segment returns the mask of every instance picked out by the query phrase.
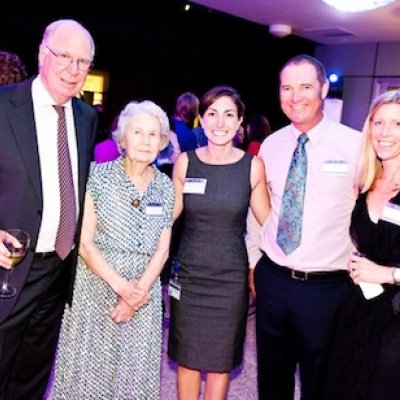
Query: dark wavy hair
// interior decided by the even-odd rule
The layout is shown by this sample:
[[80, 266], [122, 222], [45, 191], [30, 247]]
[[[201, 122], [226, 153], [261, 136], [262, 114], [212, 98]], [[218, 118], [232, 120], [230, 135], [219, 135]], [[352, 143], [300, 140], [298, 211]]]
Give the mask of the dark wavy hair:
[[243, 117], [245, 113], [245, 106], [241, 99], [239, 93], [233, 88], [229, 86], [222, 85], [214, 87], [205, 93], [200, 100], [199, 113], [202, 117], [205, 112], [214, 102], [220, 98], [225, 96], [230, 97], [235, 104], [237, 108], [239, 118]]
[[4, 85], [21, 82], [27, 78], [27, 73], [25, 67], [18, 56], [16, 54], [7, 52], [0, 52], [0, 85]]

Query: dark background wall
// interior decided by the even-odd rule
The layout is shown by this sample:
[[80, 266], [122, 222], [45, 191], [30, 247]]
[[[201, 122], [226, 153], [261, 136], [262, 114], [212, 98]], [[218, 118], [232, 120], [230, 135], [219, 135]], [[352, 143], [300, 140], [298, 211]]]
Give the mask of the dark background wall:
[[51, 1], [26, 3], [18, 0], [2, 6], [2, 21], [0, 25], [0, 50], [17, 52], [27, 67], [30, 76], [37, 73], [37, 52], [43, 31], [48, 23], [59, 18], [73, 18], [82, 23], [93, 34], [96, 44], [95, 68], [110, 73], [110, 88], [106, 98], [105, 119], [107, 125], [127, 102], [134, 99], [147, 98], [156, 101], [168, 112], [172, 113], [176, 97], [184, 91], [190, 90], [200, 96], [213, 85], [224, 83], [231, 85], [240, 92], [247, 107], [247, 116], [256, 111], [264, 113], [270, 121], [273, 130], [283, 126], [286, 120], [280, 110], [278, 99], [278, 73], [283, 63], [292, 56], [301, 53], [314, 54], [315, 44], [294, 36], [279, 39], [269, 35], [268, 28], [194, 5], [189, 13], [183, 11], [183, 2], [179, 0], [135, 0], [128, 4], [133, 11], [128, 11], [127, 1], [110, 1], [106, 7], [101, 7], [95, 2], [82, 0], [78, 2], [73, 0], [68, 2]]

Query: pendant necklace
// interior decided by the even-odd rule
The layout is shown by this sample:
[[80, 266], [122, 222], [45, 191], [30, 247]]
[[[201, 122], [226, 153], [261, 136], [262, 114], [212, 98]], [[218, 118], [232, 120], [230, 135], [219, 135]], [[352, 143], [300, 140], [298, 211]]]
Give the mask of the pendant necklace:
[[131, 204], [136, 208], [139, 208], [141, 203], [140, 199], [139, 198], [135, 198], [133, 199]]
[[[141, 204], [141, 200], [140, 197], [136, 197], [132, 200], [131, 204], [136, 208], [139, 208]], [[148, 179], [149, 175], [149, 171], [147, 168], [145, 177], [144, 181], [146, 181]]]

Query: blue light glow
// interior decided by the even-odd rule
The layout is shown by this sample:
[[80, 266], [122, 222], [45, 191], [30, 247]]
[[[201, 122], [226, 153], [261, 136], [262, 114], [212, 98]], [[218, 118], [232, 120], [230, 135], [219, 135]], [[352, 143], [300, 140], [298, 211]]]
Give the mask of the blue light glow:
[[331, 83], [337, 83], [339, 79], [339, 76], [335, 73], [331, 73], [328, 78]]

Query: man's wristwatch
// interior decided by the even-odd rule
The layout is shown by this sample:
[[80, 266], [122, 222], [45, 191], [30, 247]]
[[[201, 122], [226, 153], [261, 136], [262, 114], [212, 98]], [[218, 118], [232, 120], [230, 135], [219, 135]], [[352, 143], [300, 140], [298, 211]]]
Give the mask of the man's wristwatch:
[[393, 274], [392, 272], [394, 284], [400, 284], [400, 268], [396, 267], [393, 270]]

